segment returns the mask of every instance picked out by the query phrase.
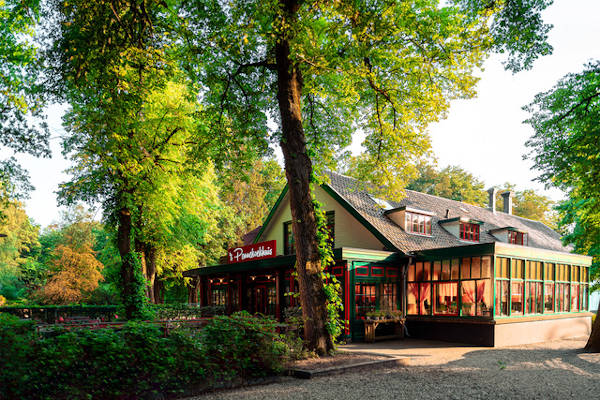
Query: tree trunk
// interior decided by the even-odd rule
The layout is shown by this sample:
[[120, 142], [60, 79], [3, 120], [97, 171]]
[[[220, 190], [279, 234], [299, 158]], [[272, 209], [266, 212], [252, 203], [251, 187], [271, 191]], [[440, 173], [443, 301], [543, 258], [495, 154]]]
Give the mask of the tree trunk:
[[[135, 250], [138, 255], [140, 258], [141, 267], [143, 276], [145, 280], [148, 280], [146, 261], [146, 247], [145, 243], [144, 243], [136, 237], [134, 240], [134, 244]], [[138, 228], [139, 230], [139, 225]]]
[[162, 281], [158, 279], [155, 279], [154, 284], [154, 297], [156, 301], [157, 304], [160, 304], [164, 303], [164, 285]]
[[585, 351], [591, 352], [598, 353], [600, 352], [600, 306], [598, 308], [595, 321], [593, 325], [591, 334], [585, 347]]
[[[333, 340], [327, 329], [328, 316], [327, 309], [327, 300], [321, 275], [321, 266], [317, 238], [317, 225], [310, 190], [310, 181], [312, 170], [312, 163], [307, 153], [305, 136], [302, 124], [301, 103], [302, 80], [299, 69], [291, 61], [289, 40], [281, 35], [275, 46], [278, 83], [277, 96], [280, 110], [282, 129], [281, 147], [284, 156], [286, 177], [288, 185], [292, 218], [292, 228], [295, 239], [296, 259], [301, 306], [304, 320], [304, 337], [307, 347], [322, 356], [333, 349]], [[297, 1], [282, 1], [285, 12], [285, 22], [293, 22], [299, 6]]]
[[118, 222], [117, 239], [117, 247], [122, 260], [120, 273], [121, 279], [121, 301], [126, 304], [125, 311], [125, 319], [131, 319], [135, 312], [130, 302], [124, 301], [133, 295], [134, 267], [129, 256], [131, 249], [131, 236], [132, 224], [131, 213], [129, 209], [124, 207], [117, 211]]
[[147, 292], [150, 303], [157, 303], [155, 296], [154, 289], [154, 285], [156, 278], [156, 248], [152, 245], [146, 245], [146, 271], [147, 273], [146, 278], [148, 283], [147, 286]]

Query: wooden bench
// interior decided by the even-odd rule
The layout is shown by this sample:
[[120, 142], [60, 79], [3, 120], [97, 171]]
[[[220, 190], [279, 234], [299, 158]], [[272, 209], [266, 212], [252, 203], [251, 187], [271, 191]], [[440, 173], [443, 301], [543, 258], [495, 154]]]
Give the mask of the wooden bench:
[[[365, 330], [364, 337], [365, 342], [373, 342], [376, 340], [394, 339], [398, 338], [400, 339], [404, 339], [404, 334], [405, 318], [398, 319], [389, 319], [367, 320], [364, 321], [364, 326]], [[376, 327], [381, 324], [394, 324], [394, 334], [390, 335], [380, 336], [376, 337]]]

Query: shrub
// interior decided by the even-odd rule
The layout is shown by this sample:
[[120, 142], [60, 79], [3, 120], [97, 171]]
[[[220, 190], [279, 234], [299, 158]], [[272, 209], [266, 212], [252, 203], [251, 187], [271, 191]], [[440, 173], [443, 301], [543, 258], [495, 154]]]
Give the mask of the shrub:
[[34, 321], [19, 320], [16, 316], [0, 313], [0, 358], [3, 363], [0, 375], [0, 399], [24, 398], [31, 399], [138, 399], [161, 393], [167, 395], [181, 393], [186, 387], [209, 387], [212, 383], [236, 377], [247, 378], [262, 376], [280, 371], [289, 352], [282, 335], [276, 332], [277, 323], [271, 319], [254, 317], [242, 311], [229, 317], [216, 317], [201, 331], [174, 330], [167, 337], [162, 330], [149, 323], [130, 322], [117, 329], [96, 329], [57, 330], [50, 336], [42, 338], [36, 333]]
[[264, 376], [276, 372], [280, 372], [288, 355], [288, 349], [281, 335], [276, 332], [278, 324], [272, 319], [265, 317], [255, 317], [243, 311], [227, 316], [216, 316], [211, 321], [202, 331], [201, 337], [208, 362], [214, 369], [222, 374], [221, 378], [229, 378], [236, 376], [243, 378]]

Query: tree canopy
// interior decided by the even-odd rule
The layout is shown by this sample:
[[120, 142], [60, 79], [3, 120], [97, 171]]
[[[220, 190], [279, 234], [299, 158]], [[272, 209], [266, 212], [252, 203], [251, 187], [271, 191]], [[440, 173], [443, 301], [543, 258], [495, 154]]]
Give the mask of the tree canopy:
[[483, 207], [487, 206], [487, 195], [484, 187], [484, 183], [467, 171], [458, 166], [447, 166], [439, 171], [434, 165], [428, 164], [424, 164], [418, 168], [418, 177], [410, 182], [406, 188], [412, 190], [430, 194], [475, 205]]
[[[565, 190], [570, 197], [559, 205], [558, 210], [562, 218], [560, 224], [568, 230], [563, 239], [565, 243], [574, 244], [575, 251], [587, 254], [593, 257], [592, 276], [596, 278], [600, 275], [600, 86], [600, 61], [596, 60], [585, 65], [581, 72], [567, 74], [551, 90], [537, 95], [532, 103], [524, 108], [531, 115], [527, 122], [532, 125], [535, 133], [527, 143], [531, 150], [528, 156], [535, 161], [535, 166], [540, 172], [539, 180], [545, 183]], [[586, 348], [600, 352], [600, 318], [596, 318], [596, 322]]]
[[[44, 121], [43, 105], [45, 104], [45, 95], [38, 78], [40, 67], [37, 50], [34, 44], [35, 26], [39, 18], [39, 0], [0, 0], [0, 62], [0, 149], [4, 148], [14, 152], [28, 153], [37, 156], [49, 156], [48, 142], [49, 132]], [[0, 159], [0, 201], [5, 201], [9, 198], [24, 197], [32, 189], [27, 172], [21, 168], [13, 156], [6, 159]]]

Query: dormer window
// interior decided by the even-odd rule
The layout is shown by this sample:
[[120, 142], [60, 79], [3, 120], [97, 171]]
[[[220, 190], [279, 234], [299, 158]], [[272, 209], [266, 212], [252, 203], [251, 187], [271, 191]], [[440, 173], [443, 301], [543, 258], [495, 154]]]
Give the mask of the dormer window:
[[479, 224], [464, 222], [460, 221], [460, 239], [467, 241], [479, 242], [480, 233]]
[[513, 244], [524, 246], [527, 246], [528, 238], [528, 234], [524, 231], [517, 228], [508, 226], [508, 227], [497, 228], [489, 231], [494, 237], [503, 242]]
[[405, 214], [405, 226], [407, 232], [425, 235], [431, 236], [432, 232], [432, 225], [431, 227], [432, 218], [431, 216], [407, 211]]
[[514, 231], [509, 231], [508, 234], [508, 243], [520, 245], [524, 245], [527, 243], [526, 239], [526, 235], [524, 232]]
[[402, 228], [408, 233], [428, 236], [432, 236], [432, 218], [435, 213], [405, 206], [402, 206], [397, 208], [387, 210], [383, 213], [396, 224]]

